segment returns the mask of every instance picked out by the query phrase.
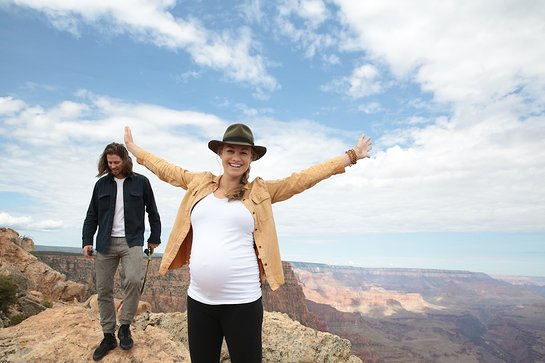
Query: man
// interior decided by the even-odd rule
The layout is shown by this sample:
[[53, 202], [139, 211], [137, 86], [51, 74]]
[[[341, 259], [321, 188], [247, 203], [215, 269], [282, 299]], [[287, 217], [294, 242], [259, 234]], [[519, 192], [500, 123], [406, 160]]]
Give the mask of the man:
[[140, 298], [140, 293], [143, 276], [143, 259], [142, 248], [144, 244], [145, 212], [147, 212], [151, 231], [147, 246], [151, 251], [160, 244], [161, 223], [150, 182], [145, 176], [133, 172], [131, 159], [124, 145], [111, 142], [104, 150], [99, 160], [97, 177], [101, 177], [95, 184], [92, 196], [83, 226], [82, 241], [83, 253], [86, 258], [93, 258], [93, 238], [98, 227], [96, 243], [95, 274], [101, 325], [104, 334], [104, 338], [94, 352], [93, 359], [96, 361], [101, 359], [118, 345], [115, 337], [116, 315], [113, 290], [115, 274], [120, 261], [123, 267], [124, 275], [123, 287], [124, 295], [120, 318], [120, 327], [118, 333], [120, 347], [125, 350], [131, 349], [133, 345], [130, 329], [130, 325], [136, 312]]

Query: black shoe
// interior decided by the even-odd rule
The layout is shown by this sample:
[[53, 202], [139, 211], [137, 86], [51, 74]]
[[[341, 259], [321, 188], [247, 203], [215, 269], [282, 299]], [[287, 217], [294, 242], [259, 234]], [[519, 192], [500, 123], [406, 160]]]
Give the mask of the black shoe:
[[93, 360], [97, 361], [101, 359], [109, 353], [109, 351], [115, 349], [117, 346], [117, 342], [115, 337], [114, 334], [110, 333], [104, 333], [104, 338], [96, 349], [93, 354]]
[[124, 324], [120, 326], [118, 333], [118, 337], [120, 341], [120, 347], [124, 350], [128, 350], [132, 348], [133, 346], [133, 340], [131, 336], [130, 328], [130, 324]]

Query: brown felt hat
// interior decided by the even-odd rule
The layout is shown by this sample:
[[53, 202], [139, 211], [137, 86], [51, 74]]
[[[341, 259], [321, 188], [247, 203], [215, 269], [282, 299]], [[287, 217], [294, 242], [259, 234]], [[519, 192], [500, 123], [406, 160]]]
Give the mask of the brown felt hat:
[[247, 126], [243, 124], [238, 123], [228, 126], [224, 134], [222, 141], [217, 140], [213, 140], [209, 141], [208, 146], [210, 150], [217, 154], [220, 146], [224, 144], [242, 145], [251, 146], [255, 153], [255, 160], [260, 159], [266, 152], [266, 147], [262, 146], [254, 145], [254, 140], [253, 135], [251, 129]]

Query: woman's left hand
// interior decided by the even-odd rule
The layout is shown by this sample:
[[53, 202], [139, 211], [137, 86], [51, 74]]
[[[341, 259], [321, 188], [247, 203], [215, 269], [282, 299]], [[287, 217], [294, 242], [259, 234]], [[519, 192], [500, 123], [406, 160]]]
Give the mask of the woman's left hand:
[[365, 136], [363, 133], [362, 136], [358, 139], [354, 148], [354, 150], [356, 154], [357, 159], [361, 159], [370, 157], [369, 154], [372, 148], [372, 143], [370, 138]]

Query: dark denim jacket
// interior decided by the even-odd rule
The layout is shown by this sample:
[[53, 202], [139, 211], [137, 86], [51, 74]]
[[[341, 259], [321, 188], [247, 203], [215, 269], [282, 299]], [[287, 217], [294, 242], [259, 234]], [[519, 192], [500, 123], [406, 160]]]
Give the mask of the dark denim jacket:
[[[160, 244], [161, 225], [160, 218], [155, 201], [153, 192], [149, 180], [143, 175], [134, 173], [125, 179], [123, 187], [125, 232], [129, 247], [144, 245], [144, 232], [145, 228], [144, 217], [147, 211], [151, 232], [147, 243]], [[93, 245], [93, 237], [98, 226], [98, 232], [96, 240], [96, 250], [105, 253], [110, 242], [117, 191], [117, 185], [112, 175], [105, 175], [96, 182], [83, 226], [82, 241], [82, 246]]]

